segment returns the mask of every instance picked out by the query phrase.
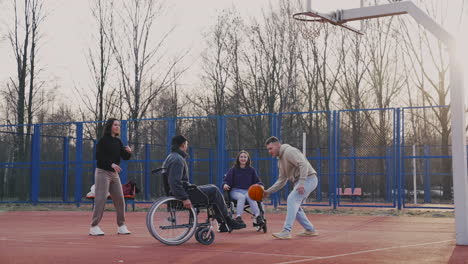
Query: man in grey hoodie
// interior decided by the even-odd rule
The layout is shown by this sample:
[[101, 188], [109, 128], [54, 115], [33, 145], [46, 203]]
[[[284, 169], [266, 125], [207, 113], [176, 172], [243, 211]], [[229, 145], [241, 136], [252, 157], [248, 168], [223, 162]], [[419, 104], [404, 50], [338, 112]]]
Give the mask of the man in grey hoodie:
[[278, 239], [291, 239], [291, 231], [295, 219], [306, 229], [297, 235], [304, 236], [317, 236], [318, 234], [314, 227], [308, 219], [304, 211], [301, 207], [302, 203], [317, 186], [318, 182], [316, 172], [311, 165], [303, 153], [299, 150], [287, 144], [281, 144], [277, 137], [269, 137], [265, 143], [266, 147], [270, 155], [278, 158], [279, 175], [277, 181], [269, 188], [265, 192], [265, 196], [278, 191], [284, 187], [289, 179], [294, 184], [294, 188], [289, 194], [287, 200], [287, 214], [282, 232], [271, 234]]
[[[172, 138], [171, 145], [172, 151], [166, 158], [163, 164], [163, 168], [165, 168], [168, 176], [168, 183], [170, 191], [170, 194], [183, 202], [184, 207], [189, 208], [192, 206], [191, 199], [184, 186], [185, 185], [189, 184], [188, 179], [189, 179], [188, 174], [189, 170], [186, 162], [188, 145], [187, 139], [181, 135], [177, 135]], [[215, 216], [220, 226], [219, 231], [222, 232], [227, 232], [233, 229], [241, 229], [246, 227], [246, 224], [241, 224], [234, 220], [229, 216], [223, 196], [219, 189], [215, 185], [209, 184], [207, 185], [198, 186], [198, 187], [218, 209]]]

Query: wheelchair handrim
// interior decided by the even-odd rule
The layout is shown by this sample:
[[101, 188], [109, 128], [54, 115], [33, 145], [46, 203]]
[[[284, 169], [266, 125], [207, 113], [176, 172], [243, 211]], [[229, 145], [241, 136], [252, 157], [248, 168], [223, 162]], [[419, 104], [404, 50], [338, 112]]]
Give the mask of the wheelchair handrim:
[[[188, 224], [180, 225], [170, 225], [162, 226], [157, 223], [154, 223], [154, 216], [160, 206], [171, 201], [180, 201], [173, 197], [162, 197], [155, 202], [150, 209], [147, 215], [147, 227], [152, 236], [158, 240], [162, 243], [168, 245], [178, 245], [183, 243], [190, 239], [193, 235], [196, 229], [197, 223], [197, 217], [194, 209], [190, 207], [190, 212], [189, 216], [192, 221]], [[168, 238], [161, 236], [155, 226], [155, 224], [158, 225], [161, 230], [175, 229], [180, 228], [187, 228], [187, 230], [181, 234], [174, 238]]]

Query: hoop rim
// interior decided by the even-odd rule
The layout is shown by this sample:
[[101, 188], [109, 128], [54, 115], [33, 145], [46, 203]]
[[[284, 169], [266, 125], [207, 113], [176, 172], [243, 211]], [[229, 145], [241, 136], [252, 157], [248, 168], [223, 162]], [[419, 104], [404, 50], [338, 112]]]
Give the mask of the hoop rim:
[[336, 26], [340, 26], [361, 35], [365, 34], [359, 30], [347, 25], [346, 24], [345, 22], [341, 22], [333, 17], [333, 14], [338, 14], [341, 18], [340, 11], [340, 10], [335, 13], [329, 14], [322, 14], [318, 12], [314, 11], [302, 12], [293, 14], [293, 18], [298, 21], [309, 22], [316, 22], [325, 23], [327, 22]]
[[306, 22], [320, 22], [324, 23], [325, 22], [329, 22], [321, 16], [316, 13], [316, 12], [311, 11], [309, 12], [302, 12], [293, 14], [293, 18], [296, 20]]

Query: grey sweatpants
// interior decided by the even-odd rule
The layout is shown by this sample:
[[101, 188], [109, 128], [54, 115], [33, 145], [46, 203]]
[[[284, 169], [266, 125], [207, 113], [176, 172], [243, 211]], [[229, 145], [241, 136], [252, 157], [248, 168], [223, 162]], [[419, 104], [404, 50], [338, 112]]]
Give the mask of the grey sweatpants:
[[95, 190], [94, 207], [91, 226], [95, 226], [98, 225], [102, 218], [105, 206], [107, 199], [107, 193], [109, 192], [114, 204], [116, 210], [117, 218], [117, 225], [121, 226], [125, 224], [125, 205], [122, 187], [120, 179], [118, 173], [104, 170], [96, 168], [95, 175]]

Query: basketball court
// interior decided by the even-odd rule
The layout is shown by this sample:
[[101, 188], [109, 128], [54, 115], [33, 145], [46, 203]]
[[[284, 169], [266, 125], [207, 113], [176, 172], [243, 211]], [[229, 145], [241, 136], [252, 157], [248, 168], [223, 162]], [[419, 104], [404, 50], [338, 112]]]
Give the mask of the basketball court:
[[[294, 235], [291, 240], [279, 240], [272, 237], [271, 233], [280, 231], [285, 217], [284, 210], [266, 214], [268, 233], [257, 232], [251, 227], [229, 233], [217, 233], [213, 244], [207, 246], [197, 242], [194, 237], [182, 245], [167, 246], [154, 239], [148, 232], [145, 221], [147, 212], [127, 212], [127, 223], [132, 235], [116, 235], [115, 213], [107, 211], [100, 225], [106, 235], [97, 237], [88, 235], [92, 211], [0, 211], [0, 263], [147, 263], [279, 263], [464, 263], [468, 263], [468, 185], [466, 161], [465, 108], [464, 104], [463, 77], [456, 61], [451, 62], [451, 103], [454, 201], [456, 209], [455, 217], [418, 217], [371, 215], [307, 214], [320, 234], [315, 237], [301, 237]], [[362, 5], [363, 1], [353, 0], [351, 6], [335, 6], [339, 11], [324, 12], [326, 8], [318, 6], [319, 1], [305, 1], [305, 10], [290, 15], [299, 21], [319, 24], [310, 28], [309, 37], [319, 36], [320, 24], [327, 23], [350, 30], [349, 34], [365, 34], [356, 22], [372, 18], [408, 14], [445, 44], [450, 51], [451, 59], [456, 59], [452, 36], [410, 2], [406, 1], [372, 7]], [[300, 228], [296, 222], [292, 233], [301, 232]]]
[[[455, 246], [455, 230], [453, 218], [375, 216], [329, 215], [308, 215], [320, 234], [316, 237], [301, 237], [295, 236], [290, 240], [278, 240], [271, 237], [271, 232], [276, 232], [281, 229], [285, 214], [267, 213], [268, 225], [268, 233], [257, 232], [251, 227], [231, 233], [216, 233], [214, 244], [207, 246], [199, 244], [194, 238], [179, 246], [165, 246], [150, 236], [145, 223], [146, 212], [127, 212], [127, 222], [132, 234], [127, 236], [116, 235], [115, 212], [106, 212], [101, 226], [106, 235], [101, 237], [93, 237], [88, 235], [91, 211], [38, 211], [32, 212], [12, 211], [0, 213], [0, 263], [171, 263], [238, 263], [245, 260], [251, 263], [468, 263], [468, 246]], [[292, 233], [301, 232], [296, 222]]]

